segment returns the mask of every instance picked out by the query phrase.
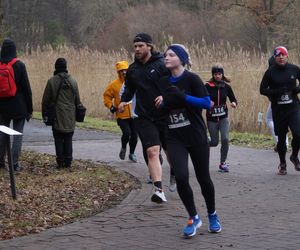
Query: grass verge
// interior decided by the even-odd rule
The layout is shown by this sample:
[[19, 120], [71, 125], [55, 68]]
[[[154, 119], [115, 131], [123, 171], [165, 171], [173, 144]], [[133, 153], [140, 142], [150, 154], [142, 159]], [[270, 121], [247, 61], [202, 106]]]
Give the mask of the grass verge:
[[[250, 133], [244, 133], [232, 131], [230, 134], [230, 143], [237, 146], [248, 147], [260, 149], [270, 149], [274, 147], [274, 142], [270, 135]], [[101, 130], [114, 133], [119, 133], [121, 132], [115, 120], [105, 120], [98, 118], [86, 117], [84, 123], [77, 123], [76, 126], [80, 128], [92, 129]], [[34, 112], [34, 118], [38, 119], [42, 119], [40, 112]]]

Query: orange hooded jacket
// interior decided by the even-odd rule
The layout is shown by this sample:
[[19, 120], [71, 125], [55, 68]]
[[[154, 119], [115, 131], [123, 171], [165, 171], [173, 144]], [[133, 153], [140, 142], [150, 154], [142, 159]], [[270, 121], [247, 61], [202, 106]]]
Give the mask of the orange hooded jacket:
[[[107, 86], [105, 92], [104, 90], [103, 97], [104, 105], [109, 109], [113, 106], [117, 108], [121, 101], [120, 93], [120, 90], [124, 81], [124, 79], [120, 76], [119, 72], [118, 74], [118, 78], [114, 80]], [[118, 111], [116, 112], [115, 113], [116, 118], [123, 119], [127, 119], [131, 118], [131, 104], [129, 104], [125, 106], [125, 108], [124, 112], [120, 113]], [[116, 63], [116, 67], [117, 73], [121, 70], [127, 70], [129, 65], [127, 61], [120, 61]]]

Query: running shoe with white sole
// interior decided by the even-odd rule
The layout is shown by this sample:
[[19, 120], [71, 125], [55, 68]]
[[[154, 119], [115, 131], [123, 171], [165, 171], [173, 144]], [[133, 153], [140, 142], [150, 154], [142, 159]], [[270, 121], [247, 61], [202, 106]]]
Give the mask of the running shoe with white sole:
[[135, 154], [134, 153], [130, 153], [132, 154], [129, 154], [129, 160], [135, 163], [137, 163], [137, 158]]
[[171, 192], [175, 192], [177, 188], [175, 176], [174, 175], [170, 175], [169, 190]]
[[184, 237], [188, 238], [193, 237], [196, 233], [197, 229], [201, 227], [202, 223], [201, 218], [200, 220], [200, 216], [198, 219], [194, 219], [190, 218], [187, 225], [183, 230]]
[[222, 162], [219, 166], [219, 172], [221, 172], [225, 173], [229, 172], [229, 166], [225, 161], [223, 164]]
[[151, 201], [156, 203], [160, 203], [158, 204], [165, 202], [167, 202], [167, 200], [164, 193], [161, 189], [158, 189], [156, 188], [154, 193], [151, 198]]
[[209, 226], [208, 231], [212, 233], [217, 233], [221, 232], [222, 228], [221, 227], [220, 221], [216, 212], [212, 213], [214, 214], [208, 214], [209, 224]]

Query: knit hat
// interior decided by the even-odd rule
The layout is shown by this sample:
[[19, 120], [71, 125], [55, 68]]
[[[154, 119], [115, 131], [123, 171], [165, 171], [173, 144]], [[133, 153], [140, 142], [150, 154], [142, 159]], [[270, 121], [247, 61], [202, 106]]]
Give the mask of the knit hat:
[[140, 33], [138, 34], [134, 37], [133, 43], [134, 41], [134, 43], [137, 42], [144, 42], [151, 46], [153, 46], [153, 42], [151, 36], [148, 34], [144, 33]]
[[212, 76], [213, 75], [217, 73], [222, 73], [223, 77], [224, 75], [224, 69], [219, 65], [215, 65], [214, 67], [213, 65], [211, 72], [212, 72]]
[[1, 62], [6, 63], [10, 61], [14, 58], [17, 57], [16, 49], [16, 45], [15, 45], [14, 41], [8, 38], [4, 40], [2, 45], [1, 48]]
[[277, 47], [276, 47], [273, 54], [275, 58], [276, 57], [279, 56], [281, 54], [282, 54], [288, 57], [288, 50], [283, 46], [279, 46]]
[[123, 70], [127, 70], [129, 66], [129, 63], [126, 61], [120, 61], [116, 63], [116, 70], [119, 71]]
[[188, 63], [189, 65], [189, 55], [185, 47], [186, 46], [184, 46], [180, 44], [171, 44], [168, 48], [167, 50], [169, 50], [169, 49], [173, 51], [178, 57], [182, 63], [183, 66], [187, 65]]
[[61, 70], [66, 70], [67, 68], [67, 62], [65, 58], [58, 58], [55, 63], [55, 69], [58, 70], [63, 69]]

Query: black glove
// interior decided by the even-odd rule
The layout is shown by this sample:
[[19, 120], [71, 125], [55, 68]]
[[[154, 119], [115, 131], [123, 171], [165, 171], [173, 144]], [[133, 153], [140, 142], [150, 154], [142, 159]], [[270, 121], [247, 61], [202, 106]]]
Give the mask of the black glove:
[[182, 91], [177, 87], [173, 85], [166, 89], [164, 96], [163, 94], [163, 96], [164, 104], [169, 107], [180, 106], [182, 106], [185, 102], [185, 98], [186, 96], [183, 91]]
[[29, 121], [32, 117], [32, 114], [28, 114], [26, 117], [26, 121], [29, 122]]
[[110, 111], [111, 113], [115, 113], [118, 109], [116, 107], [112, 106], [111, 105]]

